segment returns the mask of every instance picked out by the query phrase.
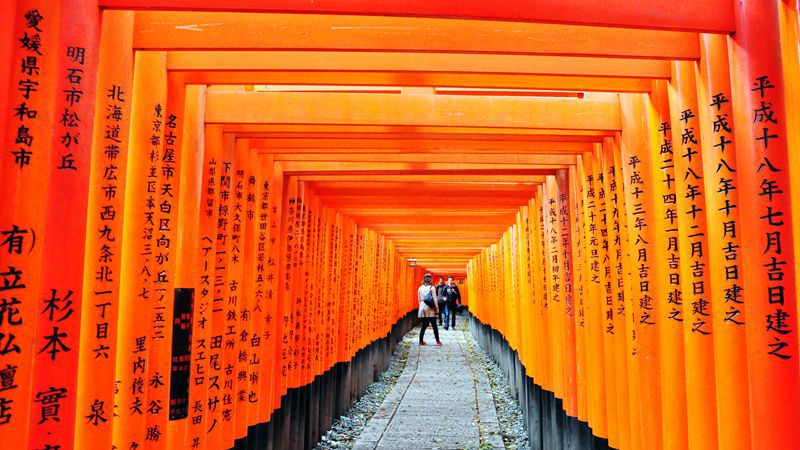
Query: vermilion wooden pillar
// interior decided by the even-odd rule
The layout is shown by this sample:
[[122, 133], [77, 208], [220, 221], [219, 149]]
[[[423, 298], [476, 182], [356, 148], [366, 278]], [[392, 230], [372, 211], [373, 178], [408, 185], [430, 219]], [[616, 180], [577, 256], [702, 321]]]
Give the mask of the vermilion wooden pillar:
[[342, 267], [343, 242], [342, 221], [342, 217], [341, 213], [331, 211], [332, 237], [334, 243], [333, 254], [331, 258], [332, 272], [332, 277], [330, 280], [330, 290], [331, 316], [330, 323], [334, 327], [326, 331], [326, 335], [329, 340], [329, 353], [326, 358], [328, 366], [332, 366], [338, 362], [338, 329], [339, 325], [343, 319], [340, 315]]
[[156, 208], [153, 242], [153, 269], [152, 307], [149, 320], [152, 324], [153, 332], [149, 349], [147, 375], [148, 384], [146, 396], [148, 400], [147, 429], [150, 436], [155, 436], [154, 432], [158, 432], [158, 439], [151, 439], [147, 446], [154, 449], [164, 449], [175, 439], [169, 437], [169, 416], [175, 405], [171, 404], [170, 387], [173, 346], [172, 337], [177, 255], [176, 246], [181, 177], [181, 162], [185, 91], [182, 80], [168, 76], [166, 102], [163, 106], [162, 130], [160, 137], [161, 152], [157, 156], [159, 161], [156, 166], [160, 177], [160, 184], [155, 198]]
[[695, 64], [691, 62], [672, 62], [673, 75], [669, 87], [676, 180], [677, 208], [678, 217], [681, 285], [683, 292], [683, 304], [688, 432], [688, 441], [691, 448], [716, 448], [716, 387], [714, 379], [707, 376], [715, 370], [713, 354], [713, 326], [710, 277], [708, 259], [708, 238], [706, 218], [706, 201], [703, 165], [703, 151], [700, 134], [695, 76]]
[[778, 2], [760, 2], [744, 0], [735, 5], [736, 32], [732, 40], [731, 70], [737, 158], [739, 172], [742, 256], [744, 276], [744, 291], [750, 300], [745, 305], [747, 342], [752, 448], [800, 448], [800, 408], [800, 371], [798, 359], [797, 299], [795, 269], [793, 217], [787, 132], [784, 84], [793, 80], [784, 80], [781, 63]]
[[349, 328], [350, 320], [352, 313], [350, 310], [351, 301], [349, 293], [351, 277], [352, 277], [352, 255], [354, 247], [354, 231], [351, 221], [345, 217], [342, 220], [342, 259], [341, 257], [342, 270], [339, 306], [340, 325], [337, 338], [337, 362], [345, 362], [348, 350]]
[[275, 333], [274, 328], [274, 293], [270, 289], [269, 285], [275, 283], [273, 274], [273, 283], [269, 283], [269, 274], [273, 273], [271, 269], [275, 265], [270, 256], [270, 226], [272, 222], [271, 204], [274, 200], [272, 173], [273, 161], [271, 155], [261, 154], [255, 158], [258, 169], [256, 201], [255, 252], [256, 263], [254, 277], [254, 310], [261, 310], [253, 315], [257, 327], [261, 326], [261, 348], [258, 353], [261, 359], [259, 379], [259, 385], [257, 393], [259, 401], [251, 412], [257, 419], [258, 423], [268, 422], [271, 402], [274, 362]]
[[[35, 340], [37, 324], [41, 319], [40, 279], [44, 265], [57, 263], [43, 260], [48, 183], [55, 166], [52, 145], [58, 118], [55, 111], [56, 89], [55, 83], [59, 76], [59, 46], [60, 4], [19, 0], [12, 19], [14, 50], [11, 55], [14, 70], [8, 75], [10, 83], [7, 93], [7, 105], [0, 124], [6, 127], [0, 164], [0, 270], [0, 302], [3, 306], [4, 318], [0, 332], [1, 366], [14, 381], [0, 395], [0, 429], [8, 432], [5, 444], [15, 448], [27, 448], [29, 423], [33, 415], [40, 416], [40, 408], [34, 408], [37, 392], [32, 392], [33, 362], [35, 355], [50, 356], [48, 341]], [[57, 332], [49, 335], [55, 340], [63, 337]], [[56, 355], [66, 350], [56, 344]]]
[[283, 194], [281, 198], [282, 208], [281, 220], [279, 224], [280, 234], [278, 241], [278, 301], [280, 340], [276, 349], [276, 361], [279, 365], [278, 370], [279, 381], [276, 386], [277, 390], [275, 398], [276, 408], [280, 406], [281, 399], [286, 393], [288, 388], [292, 387], [290, 381], [293, 337], [292, 308], [291, 296], [292, 282], [291, 260], [294, 248], [292, 244], [295, 238], [295, 234], [293, 226], [297, 191], [296, 178], [288, 177], [283, 181]]
[[259, 416], [262, 421], [271, 417], [273, 411], [280, 404], [281, 390], [281, 367], [280, 354], [282, 334], [282, 306], [280, 302], [280, 291], [282, 283], [279, 274], [280, 269], [281, 233], [283, 200], [283, 174], [274, 164], [271, 156], [267, 160], [262, 154], [262, 170], [267, 171], [267, 181], [269, 189], [267, 226], [269, 231], [267, 236], [268, 242], [267, 252], [265, 294], [267, 303], [266, 324], [269, 335], [265, 334], [267, 344], [265, 348], [266, 356], [270, 361], [269, 382], [265, 387], [268, 391], [264, 394], [270, 400], [259, 408]]
[[84, 293], [81, 314], [80, 347], [85, 350], [79, 353], [77, 400], [77, 414], [86, 418], [75, 422], [75, 448], [85, 448], [91, 444], [110, 446], [112, 442], [112, 433], [119, 302], [122, 259], [122, 241], [132, 96], [133, 55], [130, 51], [133, 26], [133, 13], [107, 10], [103, 15], [99, 54], [99, 62], [95, 111], [108, 111], [104, 114], [95, 114], [92, 139], [91, 170], [89, 177], [88, 208], [84, 256], [83, 289]]
[[727, 37], [703, 34], [701, 38], [700, 76], [698, 80], [698, 114], [700, 121], [705, 181], [709, 271], [711, 286], [710, 294], [714, 321], [714, 347], [715, 357], [719, 448], [751, 449], [749, 404], [747, 390], [742, 387], [749, 385], [747, 370], [747, 353], [740, 350], [746, 348], [745, 309], [746, 296], [742, 291], [743, 272], [741, 254], [739, 199], [739, 175], [736, 156], [736, 141], [733, 131], [733, 112], [728, 55]]
[[[526, 205], [521, 208], [519, 215], [519, 235], [521, 246], [521, 284], [520, 319], [523, 324], [520, 330], [520, 337], [523, 342], [533, 342], [532, 334], [533, 330], [531, 325], [533, 310], [533, 291], [534, 267], [532, 267], [532, 252], [531, 248], [532, 242], [529, 206]], [[523, 365], [530, 370], [533, 366], [532, 345], [523, 345], [520, 351], [520, 359]]]
[[[306, 348], [304, 362], [303, 384], [309, 384], [317, 374], [315, 360], [318, 323], [324, 312], [320, 310], [318, 301], [319, 291], [316, 278], [319, 274], [317, 262], [321, 248], [319, 229], [320, 206], [319, 197], [312, 191], [306, 222], [308, 229], [306, 233], [306, 246], [305, 253], [306, 257], [304, 271], [304, 280], [302, 292], [308, 307], [304, 308], [306, 333]], [[380, 265], [374, 266], [380, 271]], [[321, 311], [315, 315], [314, 311]]]
[[230, 294], [230, 270], [232, 202], [234, 191], [234, 176], [235, 140], [233, 136], [219, 134], [213, 137], [218, 139], [216, 143], [209, 142], [212, 137], [207, 133], [206, 137], [208, 145], [216, 145], [220, 147], [220, 157], [215, 179], [220, 193], [216, 206], [218, 212], [215, 228], [214, 257], [213, 261], [214, 273], [212, 280], [211, 323], [211, 333], [209, 345], [208, 408], [206, 444], [208, 448], [219, 448], [225, 445], [226, 418], [230, 417], [232, 398], [225, 395], [231, 393], [231, 386], [225, 384], [228, 378], [226, 366], [231, 360], [230, 350], [226, 343], [231, 339], [228, 334], [228, 301]]
[[[800, 76], [800, 0], [784, 0], [779, 2], [781, 43], [782, 49], [782, 66], [784, 80], [797, 80]], [[800, 87], [796, 83], [788, 83], [784, 86], [786, 94], [786, 101], [785, 105], [787, 117], [786, 123], [788, 140], [790, 148], [797, 148], [800, 142]], [[800, 152], [790, 152], [789, 154], [792, 201], [794, 205], [800, 204]], [[795, 236], [800, 235], [800, 221], [795, 213], [795, 220], [793, 220], [793, 232]], [[800, 240], [794, 239], [794, 254], [800, 254]], [[795, 264], [795, 280], [800, 279], [800, 264]], [[800, 303], [800, 290], [796, 295]]]
[[250, 170], [250, 148], [248, 139], [236, 139], [233, 166], [231, 199], [229, 215], [230, 229], [230, 249], [228, 267], [229, 276], [228, 285], [228, 295], [224, 302], [226, 324], [224, 338], [226, 356], [224, 369], [225, 379], [224, 393], [231, 400], [224, 400], [225, 406], [223, 410], [223, 446], [232, 448], [237, 435], [237, 425], [243, 415], [246, 423], [247, 412], [246, 403], [241, 402], [239, 393], [242, 386], [246, 387], [247, 378], [240, 380], [240, 370], [239, 360], [240, 352], [247, 352], [248, 342], [241, 340], [242, 333], [247, 330], [246, 322], [251, 321], [243, 319], [243, 313], [246, 309], [244, 271], [245, 260], [244, 256], [246, 237], [246, 203], [247, 181]]
[[602, 293], [605, 279], [604, 262], [605, 251], [602, 247], [602, 239], [600, 230], [602, 226], [600, 208], [604, 203], [599, 197], [599, 192], [602, 188], [602, 183], [597, 181], [596, 175], [601, 173], [599, 163], [595, 161], [595, 154], [586, 152], [581, 157], [582, 167], [582, 175], [585, 219], [584, 223], [586, 248], [583, 262], [587, 268], [585, 289], [586, 295], [584, 302], [586, 339], [587, 347], [588, 419], [600, 436], [607, 437], [607, 406], [606, 390], [607, 374], [605, 369], [604, 326], [603, 316], [605, 299]]
[[240, 345], [238, 332], [242, 278], [242, 241], [241, 228], [243, 216], [240, 212], [244, 186], [244, 156], [248, 151], [247, 140], [237, 139], [232, 135], [223, 135], [223, 149], [230, 164], [227, 173], [223, 172], [220, 184], [221, 190], [220, 214], [218, 222], [217, 253], [217, 268], [218, 272], [216, 276], [217, 291], [214, 314], [219, 316], [220, 324], [219, 332], [215, 336], [221, 336], [221, 369], [219, 374], [220, 396], [220, 406], [217, 426], [220, 428], [212, 432], [212, 436], [218, 436], [220, 447], [233, 447], [236, 415], [237, 356]]
[[[510, 252], [509, 251], [510, 261], [510, 290], [512, 294], [513, 307], [512, 314], [514, 314], [512, 322], [512, 334], [515, 340], [515, 350], [519, 353], [524, 344], [521, 338], [521, 332], [522, 322], [520, 314], [521, 308], [520, 281], [520, 266], [519, 259], [520, 247], [519, 232], [520, 224], [518, 219], [511, 228], [509, 236]], [[561, 387], [560, 394], [563, 400], [564, 392], [564, 372], [562, 369], [559, 376], [561, 380], [559, 383]], [[563, 292], [562, 294], [562, 304], [554, 318], [559, 319], [563, 316]], [[563, 343], [563, 336], [559, 336], [558, 340]], [[558, 364], [563, 367], [563, 360]]]
[[329, 338], [332, 324], [331, 319], [333, 311], [330, 300], [331, 282], [334, 277], [331, 261], [334, 250], [334, 243], [332, 237], [332, 222], [334, 218], [332, 209], [323, 207], [319, 219], [319, 235], [322, 242], [322, 247], [319, 257], [320, 270], [317, 271], [318, 276], [316, 281], [319, 291], [325, 293], [319, 300], [320, 310], [324, 312], [319, 322], [319, 338], [320, 350], [315, 358], [316, 372], [321, 374], [329, 368], [329, 356], [331, 351]]
[[[564, 304], [563, 313], [564, 341], [565, 395], [564, 400], [566, 413], [574, 417], [577, 417], [577, 385], [575, 311], [573, 283], [574, 271], [574, 253], [572, 238], [572, 229], [574, 222], [574, 201], [569, 190], [571, 183], [569, 171], [565, 169], [558, 171], [556, 177], [557, 199], [559, 211], [559, 220], [560, 234], [559, 249], [562, 267], [562, 281], [564, 288]], [[526, 263], [522, 268], [521, 282], [527, 285], [530, 269]], [[524, 262], [529, 260], [527, 236], [523, 233], [524, 239], [522, 248], [526, 254], [522, 254]], [[529, 340], [522, 338], [522, 348], [526, 347]], [[527, 328], [527, 321], [522, 320], [523, 328]]]
[[606, 147], [609, 143], [609, 139], [604, 139], [604, 143], [596, 148], [594, 174], [598, 205], [600, 240], [602, 260], [601, 268], [602, 272], [601, 281], [601, 322], [602, 326], [606, 399], [606, 414], [608, 422], [607, 437], [611, 446], [619, 447], [619, 411], [618, 404], [620, 396], [620, 377], [615, 373], [617, 368], [615, 346], [615, 317], [618, 300], [615, 293], [618, 282], [615, 276], [615, 260], [613, 234], [614, 210], [609, 201], [612, 195], [611, 190], [611, 175], [609, 175], [609, 162], [606, 158]]
[[593, 181], [593, 176], [591, 168], [591, 153], [580, 154], [576, 168], [576, 180], [580, 219], [578, 233], [582, 251], [580, 284], [577, 290], [581, 296], [578, 305], [578, 314], [576, 318], [576, 326], [582, 338], [582, 351], [578, 351], [577, 358], [579, 381], [579, 392], [583, 394], [579, 399], [579, 420], [590, 421], [595, 416], [595, 406], [592, 400], [594, 393], [590, 376], [593, 362], [589, 355], [596, 346], [596, 342], [592, 341], [590, 333], [591, 329], [590, 319], [592, 299], [597, 298], [597, 283], [592, 279], [597, 277], [597, 267], [592, 267], [592, 252], [597, 252], [597, 247], [591, 243], [596, 241], [594, 233], [589, 231], [596, 226], [589, 211], [591, 202], [589, 196], [595, 194], [590, 185], [590, 176]]
[[175, 284], [177, 288], [193, 289], [192, 322], [192, 339], [190, 343], [193, 357], [189, 365], [189, 415], [185, 419], [170, 421], [168, 425], [168, 446], [189, 446], [193, 445], [188, 433], [194, 428], [193, 419], [197, 414], [195, 402], [200, 401], [199, 397], [206, 398], [200, 387], [205, 385], [199, 382], [200, 377], [195, 366], [200, 364], [200, 352], [204, 351], [199, 345], [204, 337], [204, 324], [199, 323], [203, 318], [200, 300], [203, 288], [200, 284], [200, 274], [204, 272], [203, 247], [200, 231], [200, 222], [207, 212], [202, 203], [204, 182], [208, 179], [203, 171], [204, 149], [202, 144], [205, 86], [186, 86], [181, 138], [181, 168], [177, 220], [180, 225], [180, 233], [176, 235], [174, 252], [176, 261]]
[[318, 208], [318, 200], [314, 192], [307, 183], [303, 181], [304, 207], [301, 224], [303, 228], [303, 237], [299, 265], [298, 289], [294, 296], [300, 314], [301, 332], [301, 351], [299, 363], [299, 382], [301, 386], [309, 383], [313, 376], [310, 365], [314, 337], [313, 324], [315, 320], [311, 312], [315, 310], [315, 294], [308, 292], [312, 283], [311, 275], [314, 270], [314, 263], [316, 244], [316, 238], [315, 225]]
[[654, 181], [654, 202], [652, 206], [658, 219], [653, 225], [655, 238], [654, 244], [657, 256], [652, 262], [655, 269], [653, 284], [662, 322], [660, 327], [659, 344], [662, 362], [662, 399], [664, 424], [664, 446], [668, 448], [687, 449], [686, 390], [683, 335], [684, 320], [683, 303], [684, 294], [681, 288], [678, 217], [675, 172], [676, 147], [679, 143], [673, 139], [666, 80], [653, 81], [649, 101], [650, 112], [649, 131], [651, 139], [651, 170]]
[[154, 335], [151, 313], [155, 301], [154, 284], [158, 275], [154, 273], [156, 236], [158, 220], [156, 204], [159, 188], [161, 147], [166, 108], [166, 52], [140, 52], [135, 56], [129, 148], [125, 194], [125, 218], [121, 235], [122, 243], [122, 265], [120, 269], [120, 284], [119, 323], [117, 341], [116, 380], [120, 383], [114, 401], [120, 410], [128, 412], [114, 419], [113, 430], [113, 445], [124, 447], [145, 445], [145, 441], [157, 441], [162, 436], [151, 433], [149, 439], [146, 428], [148, 410], [157, 410], [158, 406], [152, 407], [147, 396], [148, 354]]
[[306, 345], [305, 338], [307, 334], [305, 317], [306, 313], [303, 307], [305, 285], [304, 268], [306, 255], [307, 235], [307, 213], [311, 203], [308, 194], [306, 183], [298, 181], [296, 185], [296, 194], [293, 199], [295, 203], [287, 211], [293, 210], [293, 214], [288, 214], [287, 218], [291, 215], [291, 227], [294, 233], [294, 237], [292, 241], [291, 268], [292, 286], [287, 298], [291, 306], [290, 348], [292, 353], [289, 359], [291, 366], [288, 388], [300, 388], [304, 383], [304, 377], [302, 364]]
[[[220, 127], [211, 125], [198, 130], [198, 157], [202, 157], [199, 212], [198, 225], [198, 248], [196, 278], [187, 281], [196, 287], [193, 319], [192, 352], [192, 363], [190, 371], [190, 400], [191, 406], [185, 441], [187, 445], [207, 448], [207, 436], [211, 413], [208, 401], [210, 395], [214, 395], [210, 388], [212, 381], [211, 364], [213, 325], [212, 321], [215, 277], [217, 221], [219, 216], [220, 188], [219, 177], [223, 167], [222, 139]], [[192, 203], [187, 202], [184, 206], [190, 211]], [[191, 188], [187, 188], [184, 192], [189, 193]], [[204, 89], [198, 95], [205, 94]], [[198, 123], [198, 127], [203, 127], [202, 123]]]
[[[534, 233], [539, 244], [537, 248], [537, 256], [540, 268], [539, 277], [539, 301], [537, 305], [537, 327], [540, 331], [537, 337], [539, 354], [538, 365], [539, 384], [544, 388], [552, 392], [552, 375], [551, 370], [553, 357], [549, 339], [550, 331], [548, 318], [549, 304], [551, 296], [546, 270], [547, 250], [545, 228], [546, 216], [544, 212], [544, 207], [547, 197], [546, 190], [540, 185], [537, 190], [535, 207], [536, 227]], [[494, 276], [495, 272], [490, 270], [490, 276]]]
[[618, 377], [616, 374], [615, 331], [614, 318], [616, 301], [613, 285], [615, 281], [611, 244], [611, 231], [613, 210], [609, 209], [608, 200], [610, 196], [611, 185], [608, 173], [609, 163], [606, 159], [604, 145], [608, 142], [604, 140], [604, 144], [596, 145], [594, 153], [595, 163], [594, 171], [595, 185], [597, 189], [600, 240], [602, 260], [601, 269], [602, 273], [601, 280], [601, 317], [603, 340], [604, 363], [606, 399], [605, 409], [607, 420], [607, 435], [610, 445], [619, 446], [619, 419], [618, 415], [619, 387]]
[[[43, 267], [39, 297], [46, 307], [40, 309], [34, 343], [36, 354], [33, 364], [32, 396], [29, 445], [33, 448], [55, 447], [72, 448], [76, 420], [83, 420], [76, 412], [77, 373], [79, 353], [90, 349], [82, 348], [79, 340], [81, 311], [83, 307], [83, 276], [90, 166], [92, 142], [82, 136], [92, 136], [97, 76], [100, 18], [95, 2], [78, 0], [61, 1], [61, 15], [49, 18], [59, 23], [59, 44], [51, 50], [58, 60], [55, 87], [56, 103], [52, 120], [55, 127], [51, 145], [51, 174], [47, 191], [46, 224], [60, 224], [47, 227], [42, 239], [43, 251]], [[58, 404], [58, 414], [50, 416], [49, 409], [54, 404]]]
[[[570, 166], [569, 173], [569, 185], [574, 221], [572, 225], [572, 240], [574, 244], [574, 266], [573, 287], [574, 301], [576, 356], [576, 395], [577, 399], [576, 408], [577, 417], [581, 420], [586, 421], [588, 417], [587, 394], [588, 381], [587, 376], [587, 348], [585, 328], [585, 298], [588, 294], [586, 287], [587, 268], [584, 255], [587, 250], [585, 245], [584, 210], [585, 201], [583, 196], [585, 175], [581, 164]], [[534, 272], [539, 268], [531, 267]]]
[[[263, 289], [258, 299], [256, 288], [259, 278], [257, 271], [259, 266], [257, 241], [258, 223], [258, 203], [259, 181], [263, 180], [260, 170], [257, 150], [249, 147], [248, 166], [245, 176], [245, 191], [243, 213], [244, 217], [243, 272], [243, 307], [240, 317], [245, 326], [245, 330], [240, 332], [240, 340], [245, 346], [247, 353], [239, 355], [239, 366], [237, 397], [239, 408], [245, 412], [237, 417], [237, 439], [247, 437], [248, 426], [258, 424], [258, 406], [263, 358], [261, 354], [263, 338]], [[243, 373], [246, 378], [241, 380]]]
[[[629, 251], [625, 251], [622, 258], [623, 282], [622, 290], [623, 296], [623, 302], [619, 311], [617, 327], [626, 333], [619, 338], [623, 341], [617, 344], [617, 351], [622, 353], [625, 358], [625, 370], [627, 374], [627, 387], [628, 403], [622, 407], [627, 412], [629, 448], [639, 448], [641, 436], [641, 407], [639, 387], [639, 369], [633, 354], [635, 341], [632, 337], [636, 332], [636, 321], [633, 312], [635, 308], [634, 297], [634, 290], [636, 286], [632, 283], [633, 267], [634, 262], [630, 256]], [[622, 197], [618, 204], [620, 219], [621, 246], [628, 249], [631, 244], [631, 236], [629, 232], [628, 211], [625, 175], [623, 169], [622, 138], [621, 133], [615, 133], [613, 138], [615, 151], [613, 156], [617, 180]]]
[[[545, 198], [542, 204], [543, 218], [543, 241], [546, 264], [543, 271], [546, 275], [545, 283], [548, 287], [548, 298], [545, 304], [546, 308], [544, 319], [547, 324], [546, 344], [550, 349], [550, 363], [548, 369], [550, 384], [549, 389], [559, 398], [563, 398], [562, 358], [560, 333], [561, 329], [562, 289], [558, 249], [559, 232], [555, 178], [550, 175], [543, 186]], [[510, 252], [510, 242], [503, 242], [501, 258]], [[501, 283], [512, 274], [505, 273]], [[507, 323], [511, 323], [511, 317], [507, 317]], [[509, 266], [504, 272], [510, 272]], [[509, 298], [513, 295], [510, 291]]]
[[658, 324], [662, 317], [658, 312], [651, 283], [652, 259], [657, 257], [654, 250], [653, 225], [657, 219], [653, 213], [653, 181], [650, 175], [650, 163], [647, 109], [644, 96], [639, 94], [620, 95], [622, 114], [621, 158], [626, 204], [627, 228], [631, 276], [632, 300], [625, 305], [629, 311], [632, 327], [629, 331], [629, 350], [630, 354], [629, 375], [632, 390], [637, 390], [638, 396], [631, 396], [632, 436], [632, 448], [663, 448], [663, 424], [660, 379], [660, 358], [658, 344]]
[[[504, 334], [508, 339], [510, 347], [515, 350], [519, 347], [518, 336], [516, 332], [518, 309], [518, 300], [514, 294], [514, 265], [513, 261], [514, 257], [514, 249], [513, 236], [515, 233], [515, 225], [511, 225], [507, 231], [503, 234], [502, 240], [501, 267], [501, 286], [500, 297], [507, 306], [504, 310]], [[551, 335], [550, 343], [554, 346], [558, 345], [556, 336]], [[554, 304], [548, 319], [552, 321], [552, 317], [556, 308]], [[554, 359], [553, 372], [557, 374], [556, 363]], [[549, 278], [553, 276], [551, 271]]]
[[619, 448], [629, 448], [631, 440], [630, 391], [628, 375], [628, 360], [626, 346], [627, 334], [630, 327], [626, 319], [626, 306], [625, 265], [627, 259], [625, 255], [627, 247], [626, 216], [625, 211], [622, 172], [620, 166], [620, 155], [618, 138], [604, 138], [603, 146], [604, 158], [607, 166], [605, 174], [608, 180], [607, 201], [607, 214], [609, 222], [609, 253], [611, 258], [614, 300], [613, 320], [614, 334], [614, 351], [615, 373], [617, 380], [617, 395]]

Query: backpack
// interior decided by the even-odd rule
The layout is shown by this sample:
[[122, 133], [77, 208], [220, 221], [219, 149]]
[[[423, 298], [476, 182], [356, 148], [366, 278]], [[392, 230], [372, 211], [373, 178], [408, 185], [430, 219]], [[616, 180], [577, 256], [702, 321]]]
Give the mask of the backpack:
[[423, 299], [423, 301], [427, 306], [431, 308], [435, 308], [436, 307], [436, 303], [434, 301], [432, 294], [432, 287], [431, 290], [427, 293], [425, 295]]

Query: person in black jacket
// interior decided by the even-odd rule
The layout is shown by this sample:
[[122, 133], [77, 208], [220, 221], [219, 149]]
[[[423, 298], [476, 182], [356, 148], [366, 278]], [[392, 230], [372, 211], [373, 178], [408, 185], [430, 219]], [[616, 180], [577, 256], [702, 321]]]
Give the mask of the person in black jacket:
[[441, 295], [444, 287], [445, 287], [444, 279], [440, 277], [436, 289], [437, 298], [441, 300], [439, 302], [441, 307], [438, 309], [437, 314], [439, 325], [443, 325], [443, 304]]
[[448, 277], [448, 282], [442, 289], [439, 298], [444, 300], [444, 308], [443, 312], [444, 318], [444, 329], [448, 330], [451, 325], [455, 330], [455, 322], [457, 309], [461, 302], [461, 296], [457, 285], [455, 284], [453, 275]]

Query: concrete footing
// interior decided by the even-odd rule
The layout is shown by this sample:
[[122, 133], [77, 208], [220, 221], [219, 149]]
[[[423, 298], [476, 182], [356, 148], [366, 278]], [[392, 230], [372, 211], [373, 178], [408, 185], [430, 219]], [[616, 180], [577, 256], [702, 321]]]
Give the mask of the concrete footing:
[[321, 375], [317, 376], [312, 383], [302, 387], [289, 390], [282, 398], [280, 408], [274, 412], [270, 421], [249, 427], [247, 436], [236, 441], [233, 449], [238, 450], [272, 449], [277, 450], [296, 450], [313, 448], [325, 432], [330, 429], [335, 419], [345, 413], [363, 394], [371, 383], [377, 381], [380, 375], [388, 368], [392, 353], [405, 334], [417, 324], [417, 311], [413, 310], [407, 314], [397, 322], [386, 336], [373, 342], [358, 352], [350, 361], [338, 363]]
[[594, 436], [588, 424], [566, 414], [563, 408], [562, 400], [555, 397], [554, 393], [545, 390], [535, 383], [533, 379], [527, 375], [525, 367], [521, 364], [516, 351], [512, 350], [505, 338], [496, 330], [470, 315], [470, 330], [480, 346], [493, 357], [509, 380], [513, 394], [517, 399], [523, 412], [525, 426], [529, 436], [531, 450], [610, 450], [607, 440]]

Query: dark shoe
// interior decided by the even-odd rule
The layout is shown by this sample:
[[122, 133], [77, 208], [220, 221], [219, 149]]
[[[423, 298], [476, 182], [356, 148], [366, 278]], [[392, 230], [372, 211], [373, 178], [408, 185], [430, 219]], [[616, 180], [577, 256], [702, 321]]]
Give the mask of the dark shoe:
[[423, 346], [428, 344], [424, 341], [420, 341], [419, 344], [419, 345]]

